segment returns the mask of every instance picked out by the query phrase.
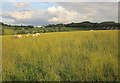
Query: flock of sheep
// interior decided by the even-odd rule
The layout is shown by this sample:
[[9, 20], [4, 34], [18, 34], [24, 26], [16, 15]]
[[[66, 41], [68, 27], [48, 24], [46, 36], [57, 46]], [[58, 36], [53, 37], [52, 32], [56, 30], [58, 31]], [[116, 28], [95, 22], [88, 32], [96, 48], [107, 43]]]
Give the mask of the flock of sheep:
[[[31, 35], [34, 37], [35, 36], [40, 36], [40, 33], [30, 34], [29, 33], [26, 35], [27, 37]], [[14, 35], [14, 38], [18, 38], [18, 39], [23, 37], [21, 36], [23, 35]]]
[[[40, 33], [31, 34], [29, 33], [25, 36], [29, 37], [28, 36], [32, 35], [33, 37], [38, 36], [40, 36]], [[22, 35], [14, 35], [14, 37], [20, 39], [18, 38], [22, 38]], [[95, 30], [91, 30], [89, 31], [93, 31]], [[84, 31], [83, 30], [83, 32], [84, 32]], [[46, 32], [46, 34], [47, 34], [47, 33]]]

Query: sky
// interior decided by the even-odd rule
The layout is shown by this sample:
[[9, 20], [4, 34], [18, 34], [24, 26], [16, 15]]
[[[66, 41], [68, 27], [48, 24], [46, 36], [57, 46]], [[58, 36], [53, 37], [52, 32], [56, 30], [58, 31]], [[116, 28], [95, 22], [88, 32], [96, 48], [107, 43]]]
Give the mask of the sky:
[[119, 0], [0, 0], [3, 2], [119, 2]]
[[2, 9], [0, 9], [0, 21], [1, 21], [8, 24], [13, 24], [34, 25], [40, 26], [50, 24], [66, 23], [77, 22], [89, 21], [94, 22], [112, 21], [118, 22], [118, 2], [40, 2], [36, 0], [37, 1], [32, 2], [32, 0], [28, 2], [28, 1], [19, 2], [19, 0], [18, 1], [18, 2], [14, 0], [10, 1], [11, 0], [7, 0], [0, 3], [2, 5]]

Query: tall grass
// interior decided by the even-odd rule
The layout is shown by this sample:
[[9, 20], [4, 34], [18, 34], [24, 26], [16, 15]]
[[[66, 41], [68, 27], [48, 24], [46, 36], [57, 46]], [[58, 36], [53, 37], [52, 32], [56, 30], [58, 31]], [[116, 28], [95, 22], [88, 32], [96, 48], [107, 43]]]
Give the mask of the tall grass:
[[11, 29], [10, 29], [4, 29], [4, 31], [2, 31], [3, 35], [13, 35], [17, 33], [13, 30]]
[[37, 37], [31, 37], [33, 36], [26, 37], [24, 34], [23, 38], [19, 39], [12, 38], [12, 36], [3, 36], [2, 51], [3, 49], [2, 56], [2, 77], [3, 81], [55, 81], [63, 81], [67, 80], [74, 81], [103, 81], [113, 81], [118, 80], [118, 40], [117, 36], [118, 36], [117, 31], [92, 31], [94, 32], [87, 31], [85, 32], [78, 31], [74, 32], [69, 32], [53, 33], [43, 34]]

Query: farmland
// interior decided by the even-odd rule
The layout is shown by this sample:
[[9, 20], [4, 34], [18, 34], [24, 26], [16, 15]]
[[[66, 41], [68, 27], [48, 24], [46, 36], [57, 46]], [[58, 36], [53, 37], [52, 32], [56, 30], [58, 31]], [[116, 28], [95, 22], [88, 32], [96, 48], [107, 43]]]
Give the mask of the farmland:
[[118, 80], [118, 31], [116, 30], [100, 30], [96, 31], [78, 31], [66, 32], [62, 32], [46, 33], [48, 34], [43, 33], [39, 36], [35, 37], [23, 35], [23, 37], [19, 39], [13, 38], [13, 35], [6, 35], [2, 36], [2, 80], [5, 81], [67, 81], [96, 81], [114, 81]]

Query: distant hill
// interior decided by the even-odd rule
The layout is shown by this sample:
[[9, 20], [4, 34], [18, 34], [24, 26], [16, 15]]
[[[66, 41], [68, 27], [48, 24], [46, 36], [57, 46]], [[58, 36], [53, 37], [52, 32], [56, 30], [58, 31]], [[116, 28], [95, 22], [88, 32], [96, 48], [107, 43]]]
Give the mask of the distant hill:
[[91, 29], [96, 30], [107, 30], [120, 29], [118, 26], [120, 26], [120, 23], [116, 23], [113, 21], [107, 21], [99, 23], [94, 23], [87, 21], [83, 21], [85, 22], [78, 23], [74, 23], [74, 22], [67, 24], [53, 24], [45, 26], [46, 27], [64, 27], [62, 26], [69, 27], [75, 27], [79, 28], [83, 30], [87, 30]]
[[27, 26], [23, 25], [13, 25], [7, 24], [0, 22], [0, 26], [3, 26], [2, 27], [2, 28], [0, 27], [0, 33], [0, 34], [5, 35], [10, 35], [19, 34], [36, 33], [38, 32], [39, 33], [56, 32], [62, 32], [71, 31], [86, 30], [113, 30], [117, 29], [116, 30], [120, 29], [120, 23], [116, 23], [113, 21], [107, 21], [99, 23], [95, 22], [97, 23], [93, 23], [88, 21], [83, 21], [85, 22], [78, 23], [74, 23], [74, 22], [66, 24], [50, 24], [45, 26], [39, 27], [35, 27], [32, 25], [25, 25]]
[[[88, 21], [83, 21], [85, 22], [78, 23], [74, 23], [74, 22], [66, 24], [50, 24], [43, 27], [47, 28], [50, 27], [48, 28], [55, 27], [68, 27], [79, 28], [83, 30], [88, 30], [86, 29], [90, 30], [88, 29], [99, 30], [110, 30], [115, 29], [120, 29], [119, 27], [120, 25], [120, 23], [116, 23], [113, 21], [106, 21], [99, 23], [95, 22], [97, 23], [93, 23]], [[19, 26], [21, 25], [13, 25], [7, 24], [0, 22], [0, 25], [10, 27], [14, 26], [13, 27], [29, 28], [34, 28], [34, 26], [32, 25], [22, 26], [24, 25]]]

